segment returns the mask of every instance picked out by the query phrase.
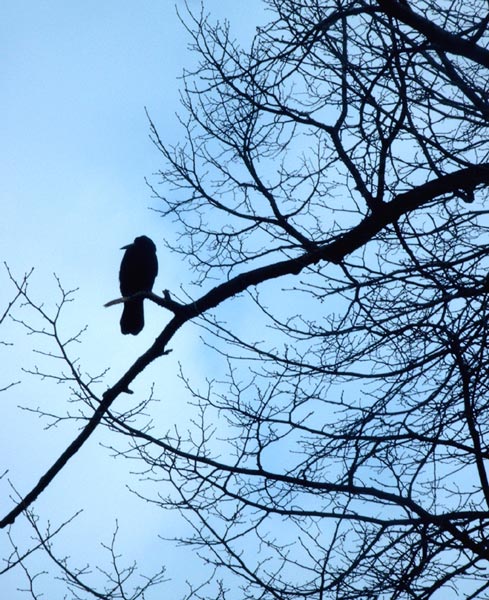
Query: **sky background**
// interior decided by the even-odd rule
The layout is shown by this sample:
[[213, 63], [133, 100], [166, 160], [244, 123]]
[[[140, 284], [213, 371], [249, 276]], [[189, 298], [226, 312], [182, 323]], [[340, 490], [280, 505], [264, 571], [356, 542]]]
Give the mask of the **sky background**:
[[[0, 7], [0, 257], [18, 278], [34, 266], [29, 289], [49, 313], [59, 299], [55, 273], [65, 289], [78, 289], [61, 323], [66, 336], [88, 326], [73, 355], [79, 357], [83, 372], [94, 374], [110, 367], [100, 391], [119, 378], [164, 326], [167, 317], [161, 309], [146, 305], [146, 328], [137, 338], [121, 336], [119, 329], [120, 307], [105, 309], [102, 304], [118, 296], [118, 271], [122, 253], [119, 248], [145, 233], [157, 244], [160, 269], [154, 291], [177, 291], [192, 278], [178, 257], [169, 255], [161, 243], [171, 226], [150, 209], [159, 207], [145, 183], [160, 166], [162, 159], [150, 141], [145, 106], [164, 140], [178, 141], [179, 75], [196, 60], [188, 48], [188, 36], [177, 17], [175, 3], [162, 0], [84, 0], [80, 2], [61, 0], [2, 0]], [[184, 549], [168, 552], [155, 536], [163, 531], [170, 537], [181, 532], [182, 524], [171, 515], [137, 501], [126, 489], [128, 465], [110, 458], [110, 452], [99, 444], [114, 442], [100, 431], [76, 456], [34, 506], [44, 526], [49, 518], [53, 526], [83, 508], [84, 512], [69, 529], [70, 546], [57, 548], [82, 563], [96, 558], [101, 542], [108, 542], [119, 519], [121, 551], [131, 551], [127, 561], [138, 560], [143, 570], [165, 563], [173, 583], [154, 594], [185, 592], [184, 578], [188, 573]], [[42, 338], [27, 335], [21, 324], [10, 321], [0, 328], [0, 340], [14, 345], [0, 345], [0, 387], [11, 381], [23, 381], [0, 396], [0, 474], [9, 469], [8, 477], [22, 495], [27, 493], [77, 433], [80, 424], [70, 420], [47, 430], [48, 422], [18, 406], [61, 414], [66, 410], [69, 389], [24, 373], [21, 369], [50, 368], [49, 361], [33, 351], [44, 345]], [[173, 354], [154, 365], [133, 386], [135, 394], [148, 395], [152, 382], [157, 380], [155, 418], [167, 421], [169, 427], [180, 418], [186, 400], [175, 375], [180, 361], [195, 375], [218, 375], [219, 365], [202, 355], [197, 333], [188, 329], [172, 343]], [[204, 0], [205, 11], [219, 19], [228, 18], [235, 33], [245, 45], [264, 18], [261, 1]], [[23, 598], [16, 590], [26, 582], [18, 569], [0, 579], [1, 598]], [[11, 296], [7, 273], [0, 264], [0, 313]], [[0, 512], [3, 516], [11, 507], [7, 477], [0, 480]], [[52, 599], [61, 589], [46, 576], [39, 589]], [[26, 543], [27, 531], [20, 520], [10, 531], [20, 545]], [[0, 558], [9, 546], [4, 532], [0, 532]], [[33, 318], [27, 311], [16, 311], [17, 318]], [[197, 2], [188, 4], [198, 10]]]

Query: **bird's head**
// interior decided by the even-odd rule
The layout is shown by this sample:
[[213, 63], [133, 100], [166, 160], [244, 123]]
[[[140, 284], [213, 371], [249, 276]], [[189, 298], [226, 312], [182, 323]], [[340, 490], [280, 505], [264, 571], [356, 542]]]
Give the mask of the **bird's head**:
[[126, 250], [133, 246], [150, 249], [156, 252], [156, 247], [153, 241], [149, 237], [142, 235], [143, 236], [136, 237], [133, 243], [125, 246], [121, 247], [121, 250]]

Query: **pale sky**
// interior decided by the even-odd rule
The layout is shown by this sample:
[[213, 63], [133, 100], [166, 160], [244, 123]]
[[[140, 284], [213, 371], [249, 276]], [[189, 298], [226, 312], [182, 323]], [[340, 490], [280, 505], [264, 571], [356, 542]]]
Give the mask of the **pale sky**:
[[[61, 0], [3, 0], [0, 7], [0, 193], [2, 212], [0, 223], [0, 256], [18, 277], [35, 266], [29, 290], [49, 311], [58, 300], [54, 272], [66, 289], [79, 288], [63, 322], [67, 335], [89, 326], [74, 354], [79, 357], [82, 370], [94, 374], [111, 367], [99, 390], [114, 382], [155, 337], [166, 321], [162, 310], [146, 306], [146, 329], [136, 338], [119, 334], [120, 307], [105, 309], [103, 303], [118, 296], [118, 270], [122, 253], [119, 248], [145, 233], [157, 244], [160, 269], [155, 289], [177, 290], [191, 278], [183, 264], [162, 247], [166, 224], [149, 207], [158, 208], [144, 180], [158, 169], [161, 159], [148, 138], [147, 107], [164, 140], [178, 140], [179, 74], [195, 60], [187, 48], [188, 37], [177, 17], [174, 3], [163, 0], [84, 0], [80, 2]], [[100, 431], [81, 451], [34, 506], [44, 525], [51, 519], [53, 526], [82, 508], [86, 509], [69, 531], [70, 544], [56, 548], [82, 564], [94, 558], [101, 542], [108, 542], [118, 517], [122, 551], [129, 550], [128, 561], [138, 560], [143, 571], [166, 563], [173, 584], [155, 591], [154, 598], [185, 592], [184, 578], [188, 572], [181, 549], [166, 555], [157, 534], [178, 535], [181, 526], [174, 516], [141, 503], [127, 492], [129, 465], [110, 459], [110, 451], [98, 445], [117, 442]], [[9, 468], [10, 481], [25, 495], [76, 434], [80, 424], [70, 420], [51, 430], [34, 414], [17, 409], [19, 405], [64, 414], [70, 390], [20, 371], [50, 364], [33, 352], [41, 343], [33, 336], [26, 336], [20, 324], [8, 323], [0, 329], [0, 339], [15, 346], [0, 346], [1, 385], [21, 378], [23, 383], [0, 395], [2, 418], [0, 424], [0, 473]], [[197, 345], [197, 335], [188, 330], [172, 343], [174, 354], [149, 369], [145, 377], [134, 384], [134, 392], [146, 396], [154, 380], [159, 403], [155, 416], [171, 423], [179, 418], [184, 400], [174, 376], [180, 361], [197, 374], [218, 366], [205, 363]], [[205, 10], [220, 19], [227, 18], [237, 35], [248, 40], [263, 19], [260, 0], [249, 2], [204, 0]], [[0, 597], [12, 599], [25, 597], [15, 590], [24, 583], [18, 570], [0, 579]], [[39, 588], [50, 598], [62, 597], [58, 585], [47, 576]], [[0, 313], [9, 299], [7, 277], [2, 265], [0, 276]], [[0, 480], [0, 512], [4, 515], [11, 506], [5, 499], [10, 492], [6, 479]], [[11, 531], [21, 545], [26, 538], [21, 520]], [[5, 532], [0, 532], [1, 557], [6, 546]]]

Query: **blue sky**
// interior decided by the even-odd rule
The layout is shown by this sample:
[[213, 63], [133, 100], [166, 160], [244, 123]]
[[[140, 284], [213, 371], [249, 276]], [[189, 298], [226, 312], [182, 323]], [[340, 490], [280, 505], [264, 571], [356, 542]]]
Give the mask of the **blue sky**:
[[[190, 278], [178, 257], [169, 256], [161, 242], [170, 226], [148, 207], [157, 207], [144, 180], [157, 170], [161, 159], [150, 141], [144, 106], [149, 110], [164, 140], [178, 140], [179, 74], [195, 59], [187, 49], [188, 37], [178, 20], [173, 1], [86, 0], [79, 2], [60, 0], [3, 0], [0, 9], [0, 192], [2, 215], [0, 222], [0, 256], [18, 277], [34, 266], [30, 291], [51, 311], [57, 299], [55, 272], [67, 289], [78, 288], [74, 303], [69, 306], [63, 325], [68, 333], [89, 326], [76, 352], [85, 370], [95, 373], [111, 367], [103, 385], [113, 383], [153, 339], [164, 324], [166, 315], [153, 307], [146, 308], [147, 326], [138, 339], [122, 337], [118, 327], [120, 307], [105, 309], [102, 304], [118, 295], [118, 269], [122, 253], [118, 249], [143, 233], [153, 238], [158, 248], [160, 267], [156, 288], [176, 290]], [[36, 512], [55, 523], [85, 506], [86, 510], [68, 534], [76, 545], [64, 550], [84, 562], [93, 557], [100, 541], [108, 541], [118, 517], [122, 542], [143, 565], [153, 553], [166, 562], [179, 590], [185, 569], [180, 554], [162, 555], [163, 546], [155, 541], [155, 531], [163, 527], [169, 536], [179, 533], [176, 519], [137, 502], [126, 490], [128, 464], [112, 460], [99, 442], [108, 443], [102, 432], [93, 438], [35, 505]], [[49, 364], [33, 352], [40, 342], [35, 336], [26, 336], [20, 324], [8, 323], [0, 331], [0, 339], [16, 345], [0, 347], [4, 374], [23, 383], [1, 395], [2, 417], [0, 425], [0, 473], [9, 468], [9, 476], [20, 492], [25, 494], [78, 431], [79, 424], [70, 420], [56, 429], [44, 429], [47, 423], [31, 413], [19, 410], [18, 405], [64, 413], [70, 390], [22, 373], [22, 369]], [[195, 332], [183, 332], [173, 345], [174, 355], [152, 368], [134, 387], [135, 393], [148, 394], [152, 382], [161, 380], [164, 371], [166, 386], [155, 391], [162, 400], [154, 415], [171, 423], [179, 418], [185, 398], [174, 376], [180, 360], [198, 374], [216, 366], [203, 362]], [[228, 18], [236, 34], [246, 41], [257, 27], [260, 2], [205, 0], [205, 10], [220, 19]], [[16, 571], [1, 580], [2, 597], [14, 598], [21, 581]], [[6, 479], [0, 482], [0, 513], [5, 513]], [[27, 535], [20, 522], [13, 531], [20, 543]], [[1, 270], [0, 283], [3, 290], [9, 290], [5, 271]], [[137, 527], [125, 525], [138, 513]], [[0, 311], [8, 299], [2, 291]], [[55, 593], [49, 586], [48, 579], [41, 589]]]

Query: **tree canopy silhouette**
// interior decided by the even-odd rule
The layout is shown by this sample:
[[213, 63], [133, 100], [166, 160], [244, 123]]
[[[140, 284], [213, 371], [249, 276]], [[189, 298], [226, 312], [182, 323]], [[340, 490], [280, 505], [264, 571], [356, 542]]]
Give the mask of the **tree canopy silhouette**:
[[[189, 13], [184, 21], [199, 63], [183, 80], [183, 142], [169, 147], [150, 118], [152, 139], [163, 159], [158, 181], [152, 186], [163, 216], [173, 223], [175, 235], [166, 245], [197, 274], [190, 299], [176, 302], [168, 292], [154, 300], [171, 315], [154, 342], [100, 398], [77, 373], [82, 396], [93, 408], [89, 422], [53, 466], [0, 522], [5, 527], [33, 502], [103, 421], [130, 444], [120, 455], [138, 460], [154, 487], [148, 501], [181, 512], [193, 530], [183, 541], [196, 547], [211, 569], [207, 582], [193, 580], [186, 598], [341, 599], [466, 597], [488, 598], [489, 535], [488, 426], [488, 279], [489, 93], [488, 7], [486, 1], [267, 0], [272, 20], [258, 29], [250, 49], [240, 48], [227, 24], [214, 24], [206, 15]], [[203, 328], [207, 350], [221, 357], [222, 370], [201, 387], [183, 358], [183, 378], [195, 413], [187, 433], [145, 420], [142, 407], [118, 416], [111, 410], [118, 398], [149, 364], [167, 354], [172, 339], [192, 320]]]

